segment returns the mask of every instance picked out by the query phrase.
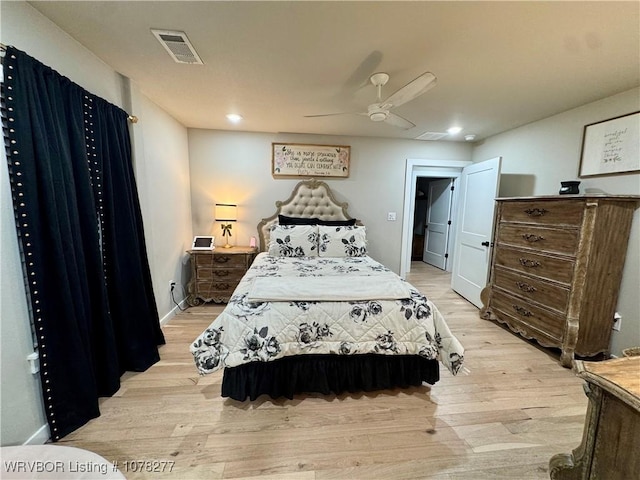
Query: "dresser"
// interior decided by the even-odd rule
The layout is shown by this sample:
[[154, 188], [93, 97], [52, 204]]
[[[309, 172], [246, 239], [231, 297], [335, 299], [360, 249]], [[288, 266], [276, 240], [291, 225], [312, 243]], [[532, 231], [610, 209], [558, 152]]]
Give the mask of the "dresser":
[[584, 388], [589, 400], [582, 442], [572, 453], [555, 455], [550, 461], [549, 466], [550, 478], [557, 480], [626, 480], [640, 478], [640, 356], [597, 362], [576, 361], [575, 368], [578, 375], [585, 380]]
[[481, 296], [483, 303], [480, 317], [505, 324], [513, 331], [542, 345], [561, 349], [561, 364], [566, 367], [571, 367], [574, 356], [591, 357], [600, 354], [608, 356], [611, 332], [634, 210], [640, 197], [636, 196], [560, 195], [543, 197], [497, 198], [495, 237], [490, 279]]
[[197, 306], [204, 302], [228, 302], [236, 287], [254, 259], [257, 252], [256, 247], [233, 247], [229, 248], [217, 248], [213, 250], [188, 250], [191, 262], [191, 279], [188, 285], [188, 292], [187, 303], [192, 306]]

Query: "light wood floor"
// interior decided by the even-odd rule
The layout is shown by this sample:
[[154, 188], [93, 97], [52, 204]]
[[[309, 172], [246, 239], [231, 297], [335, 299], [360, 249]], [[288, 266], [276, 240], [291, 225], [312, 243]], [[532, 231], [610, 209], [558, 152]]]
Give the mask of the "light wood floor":
[[[128, 479], [157, 478], [198, 479], [261, 478], [285, 480], [364, 479], [548, 479], [548, 460], [556, 453], [572, 451], [580, 443], [587, 402], [579, 379], [558, 364], [557, 358], [492, 323], [479, 319], [477, 309], [449, 289], [450, 275], [420, 262], [414, 262], [408, 280], [431, 298], [446, 318], [450, 328], [466, 348], [465, 364], [469, 372], [453, 377], [443, 367], [440, 381], [436, 385], [358, 395], [323, 396], [306, 395], [290, 400], [273, 400], [263, 397], [249, 403], [220, 398], [221, 373], [199, 377], [187, 346], [223, 308], [214, 304], [187, 309], [164, 327], [167, 344], [161, 348], [161, 361], [144, 373], [127, 373], [117, 395], [100, 401], [102, 416], [65, 438], [60, 444], [88, 449], [118, 463]], [[171, 473], [135, 473], [123, 466], [126, 460], [175, 461]]]

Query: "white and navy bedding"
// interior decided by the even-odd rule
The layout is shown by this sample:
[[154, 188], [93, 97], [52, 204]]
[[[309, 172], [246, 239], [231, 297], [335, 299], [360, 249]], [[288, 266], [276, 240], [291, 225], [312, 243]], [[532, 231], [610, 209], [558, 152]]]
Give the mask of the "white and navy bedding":
[[[314, 354], [349, 356], [365, 354], [390, 355], [414, 355], [428, 359], [437, 359], [455, 375], [462, 367], [464, 349], [449, 329], [438, 309], [420, 292], [382, 265], [366, 255], [366, 246], [355, 236], [347, 234], [337, 240], [347, 253], [339, 257], [333, 256], [337, 250], [322, 250], [318, 238], [309, 243], [301, 236], [291, 237], [276, 231], [271, 240], [271, 245], [281, 245], [283, 250], [274, 249], [259, 255], [236, 289], [226, 308], [192, 344], [191, 349], [198, 370], [204, 375], [226, 367], [234, 367], [255, 362], [268, 362], [286, 357]], [[358, 288], [348, 289], [350, 283]]]

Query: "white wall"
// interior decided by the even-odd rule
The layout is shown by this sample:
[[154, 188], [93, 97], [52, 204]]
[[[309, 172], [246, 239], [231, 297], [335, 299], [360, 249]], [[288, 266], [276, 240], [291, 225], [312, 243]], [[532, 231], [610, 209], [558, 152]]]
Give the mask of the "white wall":
[[[640, 110], [640, 88], [636, 88], [528, 125], [491, 137], [475, 147], [472, 160], [477, 161], [499, 155], [503, 157], [500, 196], [552, 195], [558, 193], [561, 180], [581, 180], [580, 191], [585, 192], [617, 194], [640, 194], [640, 173], [601, 177], [578, 178], [583, 131], [585, 125]], [[635, 212], [618, 303], [618, 311], [623, 318], [620, 332], [613, 331], [611, 353], [621, 355], [622, 349], [640, 345], [640, 298], [638, 294], [640, 282], [640, 208]]]
[[[287, 199], [299, 179], [273, 179], [271, 173], [271, 142], [348, 145], [352, 148], [350, 176], [345, 179], [323, 179], [329, 184], [339, 201], [349, 203], [349, 213], [366, 224], [371, 256], [398, 273], [400, 264], [405, 165], [407, 157], [441, 160], [470, 160], [471, 145], [451, 142], [430, 142], [411, 140], [396, 140], [361, 137], [252, 133], [189, 129], [189, 150], [190, 154], [193, 227], [194, 235], [216, 235], [216, 244], [223, 243], [219, 224], [213, 222], [213, 204], [218, 203], [237, 203], [239, 220], [233, 228], [232, 244], [248, 245], [250, 236], [257, 236], [257, 225], [261, 219], [275, 213], [275, 201]], [[397, 222], [387, 222], [387, 212], [397, 212]]]
[[192, 230], [188, 144], [187, 129], [132, 87], [132, 111], [141, 119], [134, 127], [134, 160], [149, 260], [156, 301], [161, 322], [165, 324], [179, 309], [171, 300], [169, 286], [170, 281], [176, 282], [174, 297], [175, 303], [181, 303], [186, 297], [186, 286], [190, 273], [186, 251], [191, 247], [193, 237]]
[[[0, 2], [0, 41], [6, 45], [12, 45], [51, 67], [93, 93], [139, 116], [141, 121], [133, 130], [135, 165], [153, 283], [160, 317], [165, 319], [173, 313], [168, 292], [168, 280], [183, 281], [184, 251], [192, 237], [188, 166], [187, 130], [146, 98], [125, 79], [25, 2]], [[33, 351], [27, 306], [15, 229], [7, 169], [2, 160], [0, 183], [0, 209], [2, 232], [0, 237], [1, 267], [0, 286], [2, 303], [0, 313], [1, 345], [1, 445], [24, 444], [34, 433], [46, 431], [38, 377], [29, 373], [26, 356]], [[44, 441], [40, 435], [33, 442]]]

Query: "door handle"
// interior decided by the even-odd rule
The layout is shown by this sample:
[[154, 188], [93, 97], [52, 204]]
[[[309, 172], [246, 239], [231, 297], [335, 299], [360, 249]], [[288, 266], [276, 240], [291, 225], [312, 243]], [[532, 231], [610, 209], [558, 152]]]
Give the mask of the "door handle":
[[483, 246], [489, 247], [490, 246], [490, 242], [489, 241], [485, 241], [480, 244]]

